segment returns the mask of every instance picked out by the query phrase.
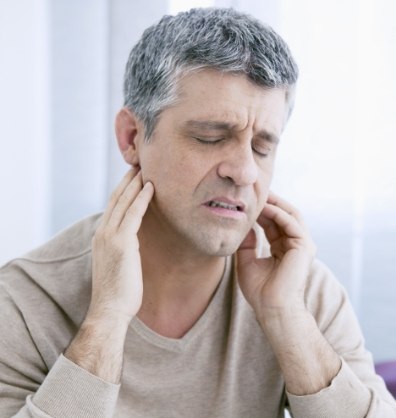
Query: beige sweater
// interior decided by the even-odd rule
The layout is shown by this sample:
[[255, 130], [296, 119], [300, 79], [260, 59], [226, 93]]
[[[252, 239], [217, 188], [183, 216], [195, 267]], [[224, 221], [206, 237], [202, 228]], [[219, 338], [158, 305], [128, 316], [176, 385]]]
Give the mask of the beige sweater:
[[132, 320], [127, 336], [121, 385], [110, 384], [90, 374], [61, 355], [78, 330], [89, 304], [91, 275], [91, 255], [90, 242], [98, 221], [97, 216], [83, 221], [60, 234], [47, 244], [24, 257], [12, 261], [0, 270], [0, 418], [19, 417], [103, 418], [112, 417], [154, 418], [159, 417], [191, 418], [218, 417], [269, 418], [282, 417], [286, 402], [290, 404], [291, 412], [294, 418], [396, 418], [396, 404], [379, 377], [375, 375], [370, 354], [364, 348], [361, 332], [344, 291], [326, 268], [318, 262], [314, 263], [306, 296], [307, 303], [324, 335], [343, 359], [342, 368], [329, 387], [316, 394], [308, 396], [294, 396], [287, 393], [273, 352], [250, 307], [244, 299], [237, 284], [232, 259], [228, 260], [221, 284], [204, 314], [189, 332], [181, 339], [165, 338], [153, 332], [137, 319]]

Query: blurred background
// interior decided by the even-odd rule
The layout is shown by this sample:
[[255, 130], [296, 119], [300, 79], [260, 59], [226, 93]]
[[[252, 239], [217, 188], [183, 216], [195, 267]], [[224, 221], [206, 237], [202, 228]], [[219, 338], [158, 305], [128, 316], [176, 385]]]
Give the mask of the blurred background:
[[396, 94], [396, 4], [394, 0], [337, 0], [322, 2], [311, 0], [204, 0], [200, 1], [118, 0], [0, 0], [0, 264], [33, 248], [78, 219], [103, 209], [109, 193], [127, 169], [117, 150], [113, 127], [114, 116], [122, 104], [122, 77], [129, 51], [145, 28], [166, 13], [174, 13], [195, 6], [229, 6], [249, 13], [273, 26], [288, 42], [300, 67], [300, 77], [295, 110], [281, 142], [273, 189], [295, 204], [303, 213], [317, 243], [319, 257], [328, 264], [348, 291], [363, 328], [369, 348], [377, 361], [396, 359], [396, 115], [394, 101]]

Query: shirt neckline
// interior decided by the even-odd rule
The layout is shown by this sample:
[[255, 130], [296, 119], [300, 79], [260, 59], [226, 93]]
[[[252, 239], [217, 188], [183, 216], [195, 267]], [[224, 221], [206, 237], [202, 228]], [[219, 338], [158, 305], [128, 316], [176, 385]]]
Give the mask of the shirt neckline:
[[133, 318], [130, 324], [130, 328], [142, 338], [148, 342], [159, 347], [172, 351], [176, 351], [180, 352], [184, 350], [186, 346], [203, 332], [212, 319], [218, 316], [218, 310], [221, 310], [222, 304], [218, 302], [223, 298], [227, 285], [230, 281], [232, 268], [231, 255], [225, 259], [225, 267], [219, 284], [209, 304], [202, 315], [187, 333], [182, 338], [171, 338], [160, 335], [147, 326], [137, 317]]

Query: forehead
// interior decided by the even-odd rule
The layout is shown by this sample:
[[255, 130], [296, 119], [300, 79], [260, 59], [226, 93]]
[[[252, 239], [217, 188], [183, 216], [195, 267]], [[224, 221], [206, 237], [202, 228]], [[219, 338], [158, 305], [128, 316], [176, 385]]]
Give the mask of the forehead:
[[176, 103], [170, 110], [179, 123], [186, 120], [224, 122], [229, 126], [233, 126], [237, 129], [243, 129], [249, 126], [260, 128], [264, 125], [268, 125], [279, 134], [283, 128], [288, 114], [288, 106], [285, 89], [265, 88], [255, 85], [245, 76], [205, 69], [188, 75], [179, 80], [177, 95], [178, 99]]

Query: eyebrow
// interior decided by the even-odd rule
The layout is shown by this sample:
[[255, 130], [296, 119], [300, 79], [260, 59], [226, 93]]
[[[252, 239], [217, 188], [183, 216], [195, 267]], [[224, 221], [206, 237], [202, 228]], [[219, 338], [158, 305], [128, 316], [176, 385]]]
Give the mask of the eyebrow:
[[[205, 121], [192, 120], [188, 120], [184, 125], [188, 128], [201, 130], [208, 131], [213, 130], [232, 131], [236, 126], [226, 122], [218, 121], [213, 121], [209, 120]], [[264, 129], [257, 132], [254, 136], [265, 140], [273, 144], [279, 144], [279, 137], [276, 135]]]
[[232, 130], [234, 126], [230, 124], [225, 122], [215, 121], [209, 121], [211, 120], [205, 121], [190, 120], [185, 123], [186, 127], [195, 129], [212, 130]]

